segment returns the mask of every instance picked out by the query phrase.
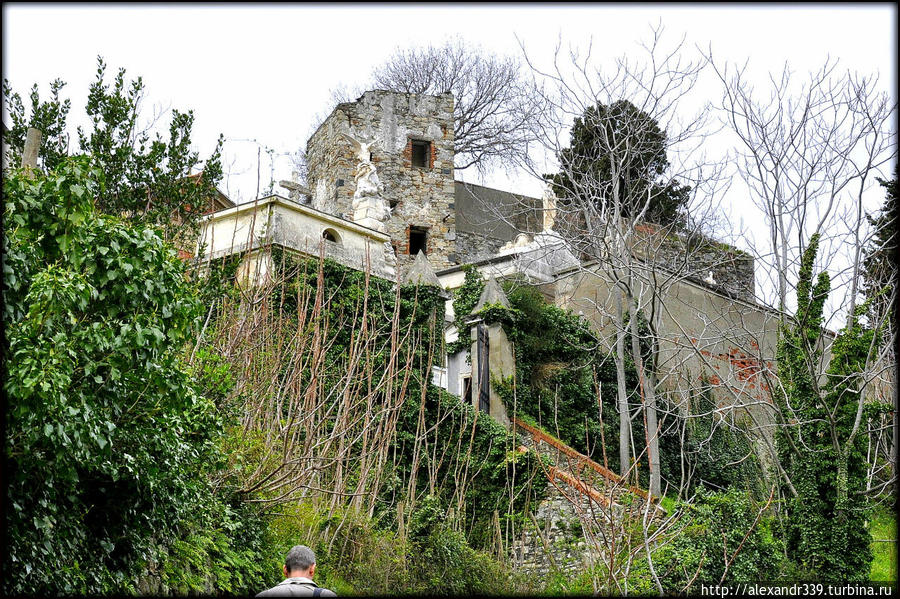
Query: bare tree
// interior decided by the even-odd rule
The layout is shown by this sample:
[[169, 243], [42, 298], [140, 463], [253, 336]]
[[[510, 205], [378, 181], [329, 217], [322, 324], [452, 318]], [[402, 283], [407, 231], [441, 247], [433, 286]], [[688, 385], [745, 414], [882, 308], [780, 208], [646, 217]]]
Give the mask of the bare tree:
[[[716, 62], [710, 51], [707, 57], [722, 85], [721, 115], [738, 140], [737, 171], [766, 223], [766, 237], [756, 242], [756, 259], [768, 277], [763, 289], [782, 314], [794, 311], [801, 259], [814, 235], [822, 248], [816, 261], [817, 270], [832, 274], [831, 310], [826, 309], [824, 327], [854, 326], [861, 290], [865, 252], [873, 233], [865, 217], [882, 195], [872, 187], [896, 159], [896, 101], [878, 90], [878, 79], [838, 70], [838, 63], [828, 58], [820, 69], [800, 78], [786, 64], [779, 76], [771, 76], [768, 94], [761, 97], [751, 82], [746, 63], [741, 67]], [[847, 439], [833, 431], [838, 454], [844, 455], [863, 427], [863, 409], [866, 398], [886, 391], [870, 385], [894, 366], [889, 344], [879, 345], [879, 335], [873, 337], [860, 379], [861, 388], [856, 401], [856, 417]], [[825, 350], [807, 364], [812, 381], [823, 380], [831, 354]], [[872, 328], [891, 327], [889, 309], [870, 314]], [[797, 420], [794, 413], [777, 414], [781, 426]], [[775, 374], [771, 391], [777, 395], [786, 392]]]
[[757, 259], [774, 280], [774, 306], [783, 311], [789, 307], [801, 257], [811, 236], [816, 233], [823, 234], [823, 264], [844, 272], [847, 291], [842, 303], [851, 315], [858, 297], [862, 253], [866, 234], [865, 221], [868, 193], [882, 170], [896, 158], [896, 132], [891, 129], [896, 105], [886, 94], [878, 92], [878, 79], [838, 71], [838, 63], [828, 58], [821, 68], [800, 81], [787, 64], [779, 75], [771, 77], [771, 90], [762, 99], [751, 83], [746, 64], [739, 68], [723, 63], [717, 65], [711, 53], [707, 57], [724, 88], [720, 107], [724, 122], [738, 138], [737, 172], [746, 184], [751, 199], [766, 219], [767, 236], [754, 244], [759, 249]]
[[455, 100], [454, 120], [456, 169], [465, 169], [473, 166], [481, 170], [500, 164], [509, 165], [528, 159], [533, 137], [533, 123], [539, 112], [530, 84], [516, 58], [492, 54], [456, 38], [441, 45], [398, 50], [382, 65], [373, 71], [372, 83], [376, 88], [400, 92], [437, 95], [451, 92]]
[[[482, 174], [496, 167], [511, 169], [523, 163], [531, 164], [536, 118], [541, 111], [540, 96], [533, 93], [532, 82], [517, 58], [494, 54], [472, 46], [459, 37], [438, 45], [398, 49], [380, 65], [373, 68], [370, 80], [357, 84], [341, 83], [330, 90], [327, 109], [316, 114], [312, 119], [309, 134], [313, 134], [336, 105], [357, 100], [366, 90], [377, 89], [406, 93], [437, 95], [451, 93], [454, 97], [455, 168], [461, 170], [473, 167]], [[291, 158], [299, 182], [306, 182], [306, 149], [300, 148]]]
[[[529, 62], [541, 84], [542, 104], [552, 108], [541, 115], [536, 132], [546, 154], [558, 157], [557, 175], [550, 179], [556, 198], [557, 228], [586, 263], [584, 276], [605, 279], [609, 293], [592, 301], [593, 320], [613, 334], [611, 349], [615, 357], [619, 391], [620, 433], [620, 462], [623, 475], [632, 472], [631, 421], [635, 415], [645, 420], [646, 438], [636, 456], [645, 455], [649, 463], [651, 495], [659, 496], [663, 492], [660, 474], [658, 395], [666, 377], [660, 354], [660, 330], [664, 309], [662, 298], [676, 281], [698, 274], [689, 256], [692, 244], [679, 242], [683, 251], [671, 253], [671, 241], [701, 238], [698, 223], [704, 222], [719, 191], [718, 166], [706, 164], [694, 152], [705, 127], [705, 109], [692, 119], [681, 121], [676, 109], [695, 84], [703, 66], [700, 60], [686, 61], [682, 58], [683, 40], [672, 48], [664, 48], [661, 28], [655, 28], [650, 43], [644, 46], [643, 63], [619, 57], [610, 71], [597, 68], [589, 50], [583, 55], [572, 49], [566, 57], [558, 48], [553, 66], [544, 70]], [[693, 219], [681, 218], [664, 223], [649, 223], [645, 218], [676, 188], [692, 206]], [[630, 405], [625, 378], [626, 358], [635, 364], [640, 381], [637, 413]], [[577, 125], [594, 132], [589, 143], [578, 143], [574, 131], [572, 143], [567, 146], [560, 139], [577, 119]], [[641, 339], [650, 340], [649, 352], [641, 347]], [[647, 330], [638, 330], [646, 322]]]

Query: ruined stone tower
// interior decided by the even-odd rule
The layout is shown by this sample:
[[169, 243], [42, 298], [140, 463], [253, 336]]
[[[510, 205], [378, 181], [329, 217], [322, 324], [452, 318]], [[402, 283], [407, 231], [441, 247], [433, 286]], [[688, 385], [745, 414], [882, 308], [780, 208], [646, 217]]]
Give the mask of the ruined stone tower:
[[367, 92], [354, 102], [339, 104], [307, 142], [308, 182], [314, 208], [352, 220], [351, 206], [356, 186], [356, 172], [359, 161], [358, 150], [347, 136], [372, 143], [370, 161], [374, 165], [383, 188], [382, 195], [391, 211], [385, 225], [400, 264], [410, 262], [421, 249], [435, 269], [456, 265], [456, 222], [454, 200], [454, 142], [453, 97], [449, 94], [437, 96], [400, 93], [377, 90]]

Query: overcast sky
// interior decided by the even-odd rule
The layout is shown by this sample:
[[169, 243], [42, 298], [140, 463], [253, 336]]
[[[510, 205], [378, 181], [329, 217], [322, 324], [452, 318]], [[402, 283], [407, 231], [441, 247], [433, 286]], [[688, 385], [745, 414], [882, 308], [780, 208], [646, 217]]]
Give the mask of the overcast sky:
[[[256, 193], [257, 149], [270, 149], [275, 157], [275, 180], [291, 177], [287, 154], [305, 145], [315, 115], [330, 111], [329, 98], [332, 88], [357, 85], [396, 48], [442, 41], [456, 35], [488, 51], [521, 55], [520, 39], [531, 57], [546, 65], [560, 37], [566, 43], [583, 44], [592, 38], [594, 55], [611, 57], [637, 50], [637, 43], [646, 39], [651, 25], [662, 21], [668, 38], [686, 36], [688, 46], [710, 47], [719, 58], [749, 65], [763, 86], [768, 71], [780, 71], [786, 59], [799, 74], [820, 68], [827, 56], [839, 59], [842, 68], [881, 75], [881, 88], [896, 98], [897, 9], [894, 3], [871, 4], [649, 5], [618, 4], [532, 5], [226, 5], [47, 5], [3, 3], [3, 76], [22, 94], [36, 81], [45, 89], [56, 76], [69, 83], [65, 89], [74, 104], [69, 120], [76, 125], [82, 118], [87, 89], [94, 76], [96, 56], [103, 55], [111, 71], [124, 66], [130, 76], [143, 76], [147, 92], [145, 107], [193, 108], [196, 118], [193, 139], [202, 156], [209, 154], [220, 132], [226, 136], [226, 167], [231, 174], [221, 187], [236, 200], [251, 200]], [[485, 181], [493, 186], [540, 195], [540, 182], [498, 174]], [[261, 164], [262, 180], [269, 181], [268, 163]]]

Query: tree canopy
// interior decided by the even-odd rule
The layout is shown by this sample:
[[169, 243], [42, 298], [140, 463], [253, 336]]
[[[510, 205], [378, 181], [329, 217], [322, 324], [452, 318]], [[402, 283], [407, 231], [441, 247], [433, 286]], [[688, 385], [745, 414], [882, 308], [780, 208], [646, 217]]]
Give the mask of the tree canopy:
[[[159, 227], [165, 239], [172, 239], [192, 227], [201, 213], [211, 206], [221, 174], [220, 154], [222, 138], [209, 158], [201, 162], [198, 152], [192, 150], [193, 111], [172, 110], [167, 135], [150, 133], [156, 120], [145, 124], [141, 117], [141, 106], [145, 91], [141, 76], [129, 82], [124, 68], [118, 70], [111, 84], [107, 82], [107, 64], [98, 56], [95, 82], [90, 85], [85, 111], [92, 124], [85, 130], [79, 127], [77, 132], [79, 153], [88, 155], [92, 166], [98, 169], [104, 182], [93, 203], [103, 212]], [[50, 84], [50, 99], [42, 102], [36, 83], [30, 91], [31, 114], [27, 116], [24, 101], [6, 79], [3, 84], [4, 101], [12, 123], [8, 135], [11, 162], [16, 165], [23, 150], [27, 128], [32, 127], [41, 130], [43, 138], [39, 155], [42, 167], [48, 171], [59, 165], [70, 153], [67, 121], [72, 101], [60, 97], [64, 82], [58, 78]]]
[[625, 99], [609, 105], [598, 104], [587, 109], [581, 117], [576, 118], [572, 128], [570, 145], [558, 153], [559, 173], [544, 176], [563, 205], [586, 201], [599, 204], [617, 216], [645, 220], [662, 224], [672, 224], [679, 220], [688, 201], [690, 189], [674, 180], [666, 180], [665, 175], [670, 165], [667, 155], [667, 136], [655, 119]]
[[448, 41], [440, 46], [415, 47], [404, 50], [399, 50], [373, 71], [372, 83], [376, 88], [399, 92], [436, 95], [451, 92], [455, 98], [454, 119], [456, 169], [463, 169], [473, 166], [482, 169], [498, 160], [507, 164], [528, 158], [529, 143], [533, 140], [531, 128], [537, 107], [534, 95], [529, 92], [528, 82], [522, 74], [519, 61], [511, 57], [498, 55], [468, 46], [460, 39]]
[[891, 180], [878, 179], [885, 192], [885, 202], [875, 216], [867, 215], [868, 220], [874, 231], [865, 251], [863, 262], [863, 289], [867, 297], [873, 300], [873, 324], [877, 324], [878, 320], [886, 315], [886, 312], [892, 304], [892, 286], [895, 282], [897, 265], [896, 260], [892, 262], [892, 257], [896, 257], [897, 243], [897, 221], [900, 208], [900, 189], [898, 189], [898, 175], [896, 166]]

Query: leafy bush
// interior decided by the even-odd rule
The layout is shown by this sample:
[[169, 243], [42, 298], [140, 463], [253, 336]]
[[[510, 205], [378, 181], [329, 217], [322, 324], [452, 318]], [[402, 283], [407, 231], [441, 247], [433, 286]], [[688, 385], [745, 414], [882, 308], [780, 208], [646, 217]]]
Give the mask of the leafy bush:
[[[433, 496], [426, 496], [410, 517], [405, 534], [393, 526], [386, 528], [364, 514], [345, 508], [330, 510], [317, 509], [310, 503], [298, 503], [284, 506], [282, 513], [271, 521], [272, 546], [282, 557], [292, 545], [305, 544], [313, 548], [317, 557], [317, 583], [342, 595], [452, 595], [509, 593], [516, 588], [510, 573], [505, 566], [487, 554], [476, 551], [467, 542], [464, 535], [454, 528], [441, 501]], [[272, 574], [281, 573], [279, 566], [271, 566]]]
[[239, 595], [251, 595], [275, 585], [281, 578], [280, 568], [286, 551], [280, 554], [274, 550], [265, 520], [251, 508], [245, 505], [231, 506], [215, 500], [202, 515], [195, 514], [193, 521], [183, 523], [183, 530], [181, 538], [169, 544], [162, 556], [159, 571], [160, 588], [153, 591], [165, 589], [171, 593], [182, 594], [195, 593], [206, 594], [221, 593]]
[[[156, 559], [160, 546], [206, 535], [221, 549], [227, 542], [202, 527], [216, 526], [198, 516], [219, 509], [207, 475], [221, 464], [217, 449], [224, 420], [183, 363], [181, 349], [193, 340], [201, 307], [174, 250], [152, 229], [132, 226], [118, 218], [96, 214], [92, 203], [102, 186], [102, 178], [83, 158], [65, 161], [52, 173], [29, 178], [20, 172], [8, 173], [3, 188], [7, 229], [3, 239], [4, 267], [5, 376], [4, 389], [9, 399], [4, 448], [4, 472], [6, 476], [8, 543], [3, 560], [3, 591], [10, 593], [103, 593], [133, 590], [145, 566]], [[221, 375], [209, 372], [207, 384]], [[243, 588], [231, 580], [225, 588]]]
[[[217, 193], [216, 186], [222, 175], [220, 155], [223, 141], [221, 137], [212, 154], [203, 161], [192, 149], [193, 111], [172, 110], [167, 135], [149, 133], [141, 128], [140, 110], [145, 88], [141, 77], [128, 81], [125, 69], [119, 69], [108, 83], [106, 63], [98, 56], [95, 80], [90, 84], [84, 114], [90, 123], [86, 129], [78, 128], [79, 149], [102, 175], [104, 183], [92, 197], [94, 205], [101, 211], [157, 227], [166, 240], [176, 239], [185, 247], [191, 244], [191, 230], [195, 232], [199, 216], [212, 205]], [[44, 141], [39, 148], [39, 157], [44, 168], [51, 171], [68, 158], [69, 137], [66, 131], [71, 101], [59, 98], [65, 83], [58, 79], [50, 84], [50, 100], [41, 102], [36, 83], [29, 94], [31, 112], [28, 116], [21, 96], [5, 79], [3, 83], [4, 105], [12, 123], [5, 140], [9, 145], [11, 164], [17, 164], [23, 151], [27, 129], [32, 126], [42, 131]], [[202, 163], [203, 176], [189, 176]]]
[[415, 594], [460, 596], [465, 595], [503, 594], [509, 585], [509, 573], [497, 562], [488, 555], [475, 551], [467, 543], [463, 535], [452, 528], [452, 522], [448, 522], [445, 510], [438, 499], [427, 495], [420, 503], [410, 519], [409, 528], [409, 538], [412, 562], [411, 567], [415, 586], [407, 590]]
[[[666, 590], [670, 592], [688, 592], [698, 589], [700, 584], [711, 584], [776, 580], [781, 567], [783, 543], [774, 536], [771, 517], [759, 514], [760, 507], [747, 492], [734, 488], [726, 492], [711, 492], [700, 489], [692, 504], [680, 503], [679, 507], [686, 511], [684, 523], [671, 542], [654, 553], [654, 566]], [[645, 563], [636, 570], [634, 583], [638, 584], [643, 572], [649, 577], [649, 571]]]

